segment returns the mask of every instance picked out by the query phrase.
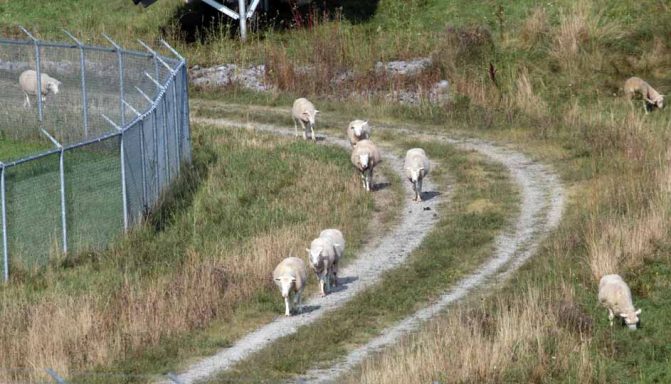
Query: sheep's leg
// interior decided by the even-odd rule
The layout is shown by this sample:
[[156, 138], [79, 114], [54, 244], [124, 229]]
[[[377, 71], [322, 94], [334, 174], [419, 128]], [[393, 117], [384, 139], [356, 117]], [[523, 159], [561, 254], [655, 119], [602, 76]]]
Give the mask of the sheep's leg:
[[293, 118], [294, 122], [295, 133], [295, 137], [298, 137], [297, 123], [296, 118]]
[[338, 286], [337, 281], [337, 273], [338, 269], [337, 264], [337, 260], [335, 263], [334, 261], [332, 277], [333, 277], [333, 286], [336, 287]]
[[25, 94], [25, 100], [23, 106], [24, 108], [32, 106], [31, 105], [30, 101], [29, 99], [29, 95], [27, 93], [23, 93]]
[[303, 139], [306, 140], [307, 140], [307, 133], [306, 135], [307, 129], [304, 122], [303, 121], [299, 119], [299, 121], [302, 127], [303, 135]]
[[325, 284], [324, 277], [322, 276], [320, 276], [320, 292], [322, 297], [326, 296], [325, 289]]
[[368, 191], [370, 191], [372, 190], [372, 186], [373, 174], [374, 168], [371, 167], [369, 170], [368, 175], [367, 181], [368, 187]]
[[365, 173], [366, 171], [364, 170], [361, 174], [361, 179], [364, 190], [366, 190], [366, 178]]
[[298, 313], [302, 312], [301, 304], [302, 300], [301, 293], [300, 291], [296, 293], [295, 298], [295, 304], [296, 312]]
[[288, 296], [284, 298], [285, 300], [285, 316], [290, 316], [291, 314], [291, 309], [290, 300], [289, 296]]
[[608, 309], [608, 317], [611, 328], [613, 325], [614, 314], [612, 310], [610, 309]]
[[314, 141], [316, 141], [316, 139], [314, 129], [314, 124], [310, 124], [311, 135], [311, 139]]
[[416, 194], [417, 196], [417, 201], [421, 202], [422, 200], [422, 180], [420, 177], [417, 182]]

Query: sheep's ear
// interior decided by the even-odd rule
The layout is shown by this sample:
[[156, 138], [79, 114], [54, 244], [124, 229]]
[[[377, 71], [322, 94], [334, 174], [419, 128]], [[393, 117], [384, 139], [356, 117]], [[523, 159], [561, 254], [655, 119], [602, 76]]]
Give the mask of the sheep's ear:
[[309, 253], [312, 251], [308, 248], [304, 249]]
[[642, 311], [642, 309], [638, 309], [635, 313], [636, 315], [640, 315], [640, 314]]
[[315, 115], [320, 112], [319, 110], [315, 110]]

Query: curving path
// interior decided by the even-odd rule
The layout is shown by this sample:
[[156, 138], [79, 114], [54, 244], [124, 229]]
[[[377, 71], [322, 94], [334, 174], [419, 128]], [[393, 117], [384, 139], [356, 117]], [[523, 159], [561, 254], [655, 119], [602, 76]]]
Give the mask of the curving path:
[[[416, 330], [422, 323], [437, 315], [449, 305], [478, 289], [506, 280], [534, 254], [546, 233], [556, 227], [562, 215], [564, 203], [564, 191], [558, 177], [547, 167], [531, 160], [521, 153], [479, 140], [453, 140], [446, 136], [422, 134], [405, 129], [386, 128], [404, 134], [432, 140], [440, 140], [464, 149], [474, 150], [505, 166], [520, 189], [521, 201], [520, 211], [513, 227], [496, 238], [494, 255], [472, 273], [458, 282], [437, 301], [382, 332], [379, 336], [351, 352], [329, 368], [311, 370], [297, 380], [301, 382], [335, 382], [339, 376], [355, 367], [372, 352], [390, 345], [409, 332]], [[435, 210], [442, 198], [435, 198], [418, 204], [410, 202], [411, 191], [408, 183], [403, 183], [408, 196], [397, 226], [372, 249], [366, 249], [340, 273], [344, 281], [350, 280], [345, 289], [321, 298], [312, 298], [304, 304], [313, 310], [291, 318], [280, 318], [240, 339], [235, 345], [195, 364], [176, 377], [181, 383], [193, 383], [225, 370], [279, 338], [296, 332], [297, 328], [312, 323], [327, 312], [337, 308], [380, 279], [383, 272], [400, 265], [421, 242], [438, 220]], [[244, 122], [221, 119], [191, 118], [194, 122], [233, 127], [245, 126]], [[293, 130], [268, 124], [254, 124], [257, 130], [293, 136]], [[402, 162], [399, 158], [388, 155], [384, 158], [394, 171], [402, 175]], [[350, 144], [343, 140], [324, 138], [326, 142], [343, 146], [348, 148]], [[426, 180], [426, 190], [436, 190], [435, 186]], [[375, 260], [386, 260], [382, 265]]]

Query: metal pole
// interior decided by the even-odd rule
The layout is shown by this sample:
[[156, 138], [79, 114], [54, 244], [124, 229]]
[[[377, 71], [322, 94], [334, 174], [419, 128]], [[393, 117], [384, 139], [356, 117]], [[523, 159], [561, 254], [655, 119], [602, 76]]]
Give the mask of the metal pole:
[[83, 115], [84, 137], [88, 139], [88, 112], [87, 93], [85, 77], [85, 51], [82, 43], [66, 30], [62, 31], [77, 43], [80, 51], [80, 61], [81, 83], [82, 95], [83, 111]]
[[114, 46], [117, 53], [118, 58], [119, 70], [119, 76], [120, 98], [120, 113], [121, 117], [120, 121], [121, 123], [121, 127], [125, 127], [125, 116], [124, 93], [124, 76], [123, 53], [123, 49], [114, 41], [110, 37], [105, 34], [102, 35]]
[[167, 177], [168, 185], [171, 181], [172, 174], [169, 160], [168, 141], [168, 130], [167, 121], [168, 117], [167, 104], [167, 100], [164, 93], [162, 100], [163, 118], [163, 142], [164, 148], [165, 162], [167, 169]]
[[173, 105], [173, 113], [174, 127], [175, 141], [177, 148], [177, 165], [179, 170], [180, 161], [182, 157], [181, 150], [181, 143], [179, 131], [179, 125], [180, 127], [178, 114], [179, 112], [177, 106], [177, 97], [176, 90], [177, 86], [176, 79], [176, 73], [173, 73], [172, 91]]
[[5, 183], [5, 171], [6, 169], [3, 163], [0, 162], [0, 192], [1, 208], [3, 239], [3, 252], [4, 280], [6, 283], [9, 279], [9, 264], [8, 245], [8, 241], [6, 217], [6, 206]]
[[[189, 99], [188, 74], [186, 66], [182, 67], [183, 84], [184, 84], [182, 92], [183, 94], [183, 107], [182, 111], [184, 120], [182, 128], [184, 130], [183, 134], [187, 144], [187, 148], [190, 148], [191, 139], [189, 125], [190, 127], [189, 106]], [[191, 153], [189, 150], [188, 158], [188, 162], [191, 163]]]
[[245, 8], [246, 8], [246, 0], [238, 0], [239, 4], [239, 9], [238, 11], [240, 23], [240, 37], [242, 42], [246, 41], [247, 35], [247, 26], [246, 22], [247, 20]]
[[125, 163], [124, 136], [123, 134], [124, 130], [111, 119], [102, 113], [101, 116], [120, 132], [120, 154], [122, 191], [123, 216], [124, 224], [124, 231], [126, 232], [129, 226], [128, 213], [127, 190], [126, 186]]
[[42, 133], [60, 150], [59, 159], [60, 192], [61, 202], [61, 215], [62, 231], [63, 251], [65, 255], [67, 252], [67, 227], [66, 214], [65, 191], [64, 164], [64, 149], [61, 143], [59, 142], [51, 135], [45, 130], [41, 129]]
[[37, 95], [38, 115], [38, 121], [41, 123], [43, 119], [42, 93], [41, 74], [41, 64], [39, 44], [37, 39], [28, 31], [22, 26], [18, 26], [33, 42], [35, 48], [36, 62], [36, 70]]
[[47, 368], [46, 370], [45, 368], [46, 373], [50, 375], [56, 382], [58, 384], [67, 384], [67, 382], [61, 377], [52, 369], [51, 368]]
[[[143, 192], [143, 209], [146, 211], [148, 208], [148, 202], [146, 172], [145, 150], [144, 135], [144, 120], [139, 120], [140, 137], [140, 141], [141, 163], [142, 170], [141, 174], [142, 176]], [[133, 107], [129, 103], [125, 102], [127, 107], [139, 117], [141, 114]]]

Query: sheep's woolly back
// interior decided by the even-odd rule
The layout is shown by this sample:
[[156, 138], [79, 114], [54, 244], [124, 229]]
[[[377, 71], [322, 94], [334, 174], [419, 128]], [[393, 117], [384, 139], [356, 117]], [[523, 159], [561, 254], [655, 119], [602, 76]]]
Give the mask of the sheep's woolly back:
[[352, 151], [351, 157], [351, 161], [360, 171], [364, 171], [363, 170], [359, 161], [359, 157], [361, 154], [368, 153], [370, 158], [370, 167], [373, 168], [381, 162], [381, 156], [379, 151], [376, 145], [372, 141], [368, 140], [360, 140], [357, 144]]
[[633, 313], [635, 310], [632, 301], [631, 292], [628, 286], [620, 276], [616, 274], [602, 276], [600, 281], [598, 298], [600, 303], [611, 310], [617, 315], [624, 313]]
[[294, 101], [292, 109], [292, 115], [294, 118], [304, 120], [302, 121], [307, 122], [306, 120], [302, 119], [302, 114], [307, 111], [311, 116], [315, 116], [316, 110], [314, 106], [310, 101], [305, 98], [299, 98]]
[[430, 169], [430, 163], [428, 158], [424, 150], [420, 148], [414, 148], [407, 151], [404, 163], [404, 168], [406, 175], [406, 177], [411, 178], [410, 170], [416, 170], [420, 168], [424, 168], [423, 176], [425, 176], [429, 173]]
[[319, 238], [329, 239], [335, 247], [336, 251], [336, 259], [339, 259], [343, 255], [345, 247], [345, 240], [343, 235], [341, 231], [337, 229], [326, 229], [320, 232]]
[[[31, 95], [37, 95], [37, 74], [35, 70], [27, 70], [20, 74], [19, 83], [23, 91]], [[40, 73], [41, 87], [41, 94], [45, 96], [49, 93], [47, 86], [49, 83], [59, 85], [62, 83], [61, 82], [45, 73]]]
[[290, 276], [296, 279], [295, 287], [297, 291], [301, 291], [306, 281], [307, 277], [307, 273], [305, 264], [303, 260], [299, 258], [295, 257], [287, 257], [280, 262], [276, 267], [273, 272], [273, 278], [274, 280], [280, 277], [285, 276]]
[[[359, 120], [354, 120], [349, 123], [346, 132], [351, 145], [355, 146], [360, 140], [369, 139], [372, 133], [372, 130], [370, 126], [367, 121]], [[356, 126], [363, 126], [362, 134], [359, 136], [356, 135], [353, 129]]]

